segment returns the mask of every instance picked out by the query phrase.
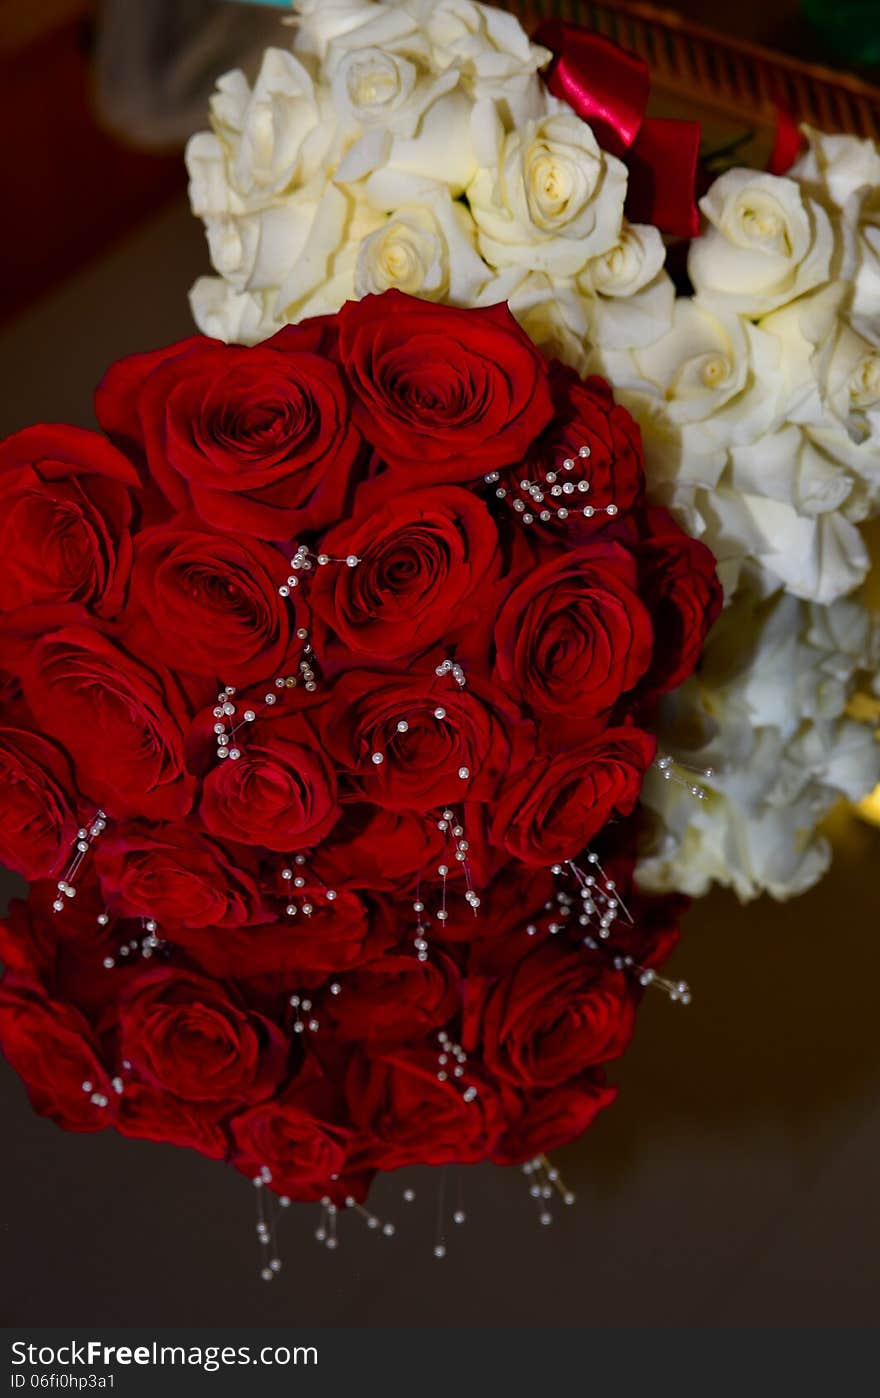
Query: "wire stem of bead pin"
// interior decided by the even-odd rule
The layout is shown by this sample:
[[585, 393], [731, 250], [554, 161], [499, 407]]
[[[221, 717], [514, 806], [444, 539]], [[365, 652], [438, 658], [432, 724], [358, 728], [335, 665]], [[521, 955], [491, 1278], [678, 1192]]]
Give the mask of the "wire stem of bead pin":
[[[476, 917], [482, 901], [473, 886], [472, 873], [468, 854], [469, 843], [465, 836], [464, 820], [457, 817], [453, 808], [447, 807], [442, 812], [441, 818], [437, 822], [437, 827], [440, 832], [448, 837], [453, 847], [454, 858], [461, 866], [466, 885], [465, 900]], [[448, 911], [446, 899], [447, 889], [448, 865], [439, 865], [438, 872], [443, 880], [442, 889], [443, 902], [442, 909], [444, 916], [438, 915], [439, 920], [445, 922], [448, 918]]]
[[300, 915], [311, 917], [315, 910], [312, 893], [304, 895], [301, 904], [294, 901], [310, 881], [319, 885], [322, 890], [329, 910], [333, 910], [338, 897], [337, 891], [328, 887], [320, 877], [307, 868], [306, 856], [300, 853], [288, 858], [289, 862], [281, 871], [281, 878], [286, 886], [286, 895], [288, 899], [285, 911], [290, 918]]
[[330, 564], [342, 565], [354, 569], [363, 561], [357, 555], [351, 554], [344, 558], [331, 556], [325, 553], [315, 553], [304, 545], [297, 545], [293, 556], [290, 560], [291, 572], [285, 583], [278, 587], [279, 595], [284, 598], [289, 597], [291, 592], [300, 585], [300, 575], [310, 573], [317, 567], [324, 567]]
[[667, 754], [657, 756], [653, 764], [660, 773], [663, 779], [685, 790], [696, 799], [702, 801], [706, 799], [708, 794], [702, 786], [692, 780], [693, 776], [708, 781], [715, 775], [712, 767], [702, 768], [693, 767]]
[[76, 894], [75, 881], [82, 865], [95, 842], [106, 828], [107, 818], [103, 810], [99, 809], [88, 825], [80, 827], [68, 865], [56, 885], [59, 896], [53, 901], [53, 912], [62, 912], [65, 907], [65, 900], [72, 900]]
[[[581, 941], [588, 950], [603, 953], [610, 958], [615, 968], [636, 977], [643, 987], [653, 986], [665, 992], [671, 1001], [687, 1005], [691, 1003], [691, 992], [687, 982], [671, 980], [640, 964], [630, 955], [616, 952], [610, 942], [611, 932], [620, 908], [631, 928], [635, 923], [613, 880], [609, 879], [595, 854], [590, 852], [586, 856], [588, 865], [600, 876], [585, 873], [572, 861], [552, 866], [551, 871], [556, 876], [563, 875], [567, 868], [578, 883], [580, 894], [580, 911], [577, 919], [581, 928], [587, 929]], [[547, 931], [553, 934], [563, 931], [574, 910], [573, 902], [563, 890], [557, 893], [558, 921], [551, 922]], [[530, 924], [526, 932], [536, 936], [538, 929], [535, 924]]]
[[[619, 513], [618, 506], [612, 502], [604, 506], [591, 503], [580, 504], [577, 498], [589, 495], [592, 483], [583, 477], [577, 481], [565, 478], [573, 473], [578, 463], [588, 461], [592, 453], [589, 446], [583, 444], [578, 450], [578, 457], [566, 457], [559, 468], [545, 472], [539, 481], [525, 477], [517, 479], [515, 487], [525, 498], [511, 498], [511, 505], [524, 524], [531, 525], [537, 520], [541, 523], [549, 523], [555, 518], [562, 522], [578, 512], [588, 519], [604, 512], [611, 519]], [[485, 483], [496, 486], [495, 494], [498, 499], [507, 499], [513, 492], [500, 483], [500, 472], [492, 471], [483, 476]]]
[[572, 1206], [576, 1201], [576, 1197], [572, 1191], [567, 1188], [558, 1170], [550, 1161], [546, 1155], [539, 1155], [524, 1164], [521, 1168], [529, 1183], [529, 1195], [536, 1200], [539, 1211], [539, 1222], [544, 1226], [550, 1226], [554, 1220], [550, 1206], [555, 1192], [566, 1206]]
[[[139, 954], [145, 960], [151, 959], [155, 953], [167, 947], [168, 943], [158, 936], [158, 924], [155, 919], [143, 916], [141, 918], [142, 936], [133, 938], [119, 947], [115, 956], [108, 955], [103, 958], [103, 967], [109, 970], [121, 964], [129, 964], [134, 955]], [[110, 920], [109, 915], [105, 912], [98, 916], [97, 921], [98, 925], [103, 927], [108, 925]]]
[[[260, 1276], [265, 1281], [272, 1281], [281, 1270], [282, 1265], [277, 1246], [277, 1238], [279, 1223], [279, 1217], [276, 1211], [274, 1194], [265, 1187], [272, 1182], [272, 1175], [268, 1167], [263, 1166], [253, 1181], [256, 1201], [256, 1231], [262, 1254]], [[292, 1201], [287, 1195], [278, 1196], [277, 1204], [282, 1209], [287, 1209]]]

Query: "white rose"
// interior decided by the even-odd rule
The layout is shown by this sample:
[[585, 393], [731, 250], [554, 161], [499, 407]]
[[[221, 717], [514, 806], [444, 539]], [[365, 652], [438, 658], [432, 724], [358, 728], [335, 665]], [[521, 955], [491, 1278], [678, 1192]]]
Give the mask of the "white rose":
[[817, 348], [835, 338], [840, 317], [848, 299], [849, 289], [845, 281], [836, 280], [816, 291], [763, 317], [758, 323], [762, 333], [773, 337], [779, 348], [779, 382], [783, 397], [784, 414], [787, 420], [807, 425], [824, 423], [828, 417], [822, 401], [817, 371]]
[[699, 204], [710, 225], [692, 242], [688, 262], [689, 275], [697, 292], [747, 316], [759, 316], [788, 302], [821, 285], [830, 277], [836, 239], [828, 214], [817, 201], [809, 198], [796, 180], [737, 168], [719, 177]]
[[660, 232], [652, 226], [628, 224], [625, 219], [619, 240], [612, 248], [589, 262], [577, 278], [578, 286], [592, 301], [592, 339], [610, 349], [621, 349], [646, 345], [655, 341], [671, 327], [675, 294], [671, 279], [664, 273], [665, 249]]
[[471, 139], [471, 102], [461, 90], [453, 90], [434, 100], [422, 116], [413, 137], [395, 136], [382, 125], [371, 128], [349, 148], [333, 176], [339, 184], [352, 184], [384, 168], [445, 183], [453, 198], [461, 195], [476, 171], [476, 161]]
[[852, 491], [845, 504], [846, 516], [855, 522], [863, 521], [874, 514], [880, 501], [880, 443], [870, 437], [856, 443], [835, 422], [831, 421], [819, 426], [811, 426], [805, 430], [808, 438], [822, 454], [846, 471], [853, 483]]
[[218, 216], [245, 211], [241, 200], [232, 189], [228, 181], [226, 156], [223, 145], [213, 132], [203, 131], [194, 134], [186, 145], [185, 160], [189, 178], [189, 197], [192, 211], [197, 217]]
[[229, 343], [252, 345], [268, 338], [281, 328], [283, 323], [272, 316], [268, 304], [270, 297], [268, 293], [236, 293], [223, 278], [201, 277], [192, 286], [189, 297], [193, 318], [199, 330], [207, 336]]
[[880, 208], [876, 213], [872, 210], [871, 217], [863, 222], [859, 231], [857, 246], [857, 265], [854, 280], [851, 315], [852, 324], [864, 334], [870, 325], [880, 323]]
[[333, 312], [354, 295], [354, 270], [358, 241], [375, 227], [376, 217], [370, 210], [367, 225], [358, 229], [358, 220], [363, 212], [351, 197], [331, 183], [314, 200], [296, 199], [297, 214], [303, 218], [303, 232], [297, 243], [295, 257], [279, 287], [272, 313], [285, 322], [296, 322], [311, 315]]
[[480, 249], [486, 260], [497, 268], [512, 265], [562, 278], [577, 275], [589, 260], [615, 246], [620, 236], [627, 177], [624, 164], [601, 150], [589, 126], [562, 103], [550, 98], [550, 114], [505, 134], [496, 105], [480, 102], [474, 109], [475, 146], [481, 167], [466, 193], [480, 233]]
[[303, 55], [323, 62], [328, 45], [335, 39], [347, 34], [383, 13], [386, 5], [367, 0], [292, 0], [295, 13], [295, 48]]
[[844, 506], [852, 493], [854, 482], [850, 472], [822, 451], [818, 443], [804, 430], [793, 424], [786, 424], [775, 432], [766, 433], [754, 443], [734, 448], [731, 452], [727, 482], [737, 492], [772, 499], [789, 505], [800, 514], [813, 516], [838, 510]]
[[434, 72], [430, 45], [423, 31], [403, 9], [384, 7], [378, 17], [329, 43], [322, 77], [330, 84], [335, 110], [343, 121], [355, 128], [379, 125], [394, 136], [413, 137], [425, 112], [437, 100], [459, 84], [456, 71]]
[[779, 415], [780, 387], [778, 383], [779, 347], [775, 340], [739, 317], [688, 298], [679, 298], [674, 304], [671, 330], [651, 345], [624, 353], [605, 353], [601, 343], [597, 347], [612, 383], [657, 399], [671, 422], [690, 432], [683, 445], [701, 454], [740, 442], [753, 441], [772, 426]]
[[[407, 181], [407, 190], [412, 199], [394, 209], [380, 226], [359, 243], [353, 290], [358, 297], [394, 288], [426, 299], [447, 301], [456, 305], [471, 305], [491, 275], [489, 269], [476, 251], [474, 226], [466, 207], [450, 198], [447, 188], [426, 181]], [[367, 197], [374, 203], [382, 180], [366, 184]]]
[[517, 268], [509, 266], [488, 282], [476, 304], [484, 306], [507, 302], [511, 311], [528, 336], [549, 360], [559, 359], [584, 377], [589, 371], [589, 304], [573, 281], [555, 281], [542, 272], [523, 273]]
[[873, 141], [846, 135], [829, 135], [805, 125], [803, 129], [809, 147], [789, 171], [789, 177], [807, 186], [814, 197], [824, 198], [842, 211], [854, 194], [864, 196], [880, 188], [880, 152]]
[[[712, 522], [705, 535], [706, 542], [712, 547], [716, 528], [721, 537], [740, 539], [745, 552], [770, 573], [776, 587], [781, 583], [793, 596], [824, 603], [832, 602], [862, 585], [870, 566], [870, 558], [859, 530], [838, 511], [813, 516], [800, 513], [791, 504], [761, 496], [720, 489], [711, 499]], [[704, 516], [710, 509], [704, 505]]]
[[853, 800], [872, 788], [880, 774], [880, 749], [870, 728], [844, 717], [851, 698], [878, 664], [878, 624], [861, 605], [848, 601], [826, 607], [804, 604], [784, 595], [764, 604], [744, 592], [727, 608], [709, 640], [699, 674], [664, 702], [660, 722], [660, 745], [695, 769], [713, 767], [713, 776], [699, 780], [709, 799], [696, 802], [676, 780], [664, 781], [656, 770], [649, 773], [642, 796], [657, 817], [656, 838], [639, 866], [639, 881], [656, 892], [677, 888], [700, 895], [714, 882], [731, 885], [743, 899], [766, 891], [783, 898], [802, 891], [823, 874], [829, 853], [816, 827], [841, 794]]
[[465, 0], [402, 0], [406, 10], [417, 18], [431, 44], [434, 62], [440, 70], [456, 68], [475, 99], [493, 99], [499, 102], [511, 127], [541, 116], [546, 111], [545, 90], [537, 75], [552, 57], [549, 50], [531, 43], [518, 18], [506, 10]]
[[297, 259], [311, 226], [313, 210], [304, 200], [295, 200], [288, 204], [238, 216], [206, 216], [205, 225], [212, 264], [217, 272], [227, 280], [235, 291], [257, 291], [277, 286]]
[[260, 71], [252, 91], [242, 73], [226, 73], [219, 81], [210, 109], [215, 131], [226, 150], [228, 178], [235, 191], [251, 204], [269, 201], [292, 188], [307, 183], [321, 167], [333, 136], [333, 125], [322, 112], [311, 76], [294, 55], [278, 48], [266, 49]]
[[880, 450], [880, 325], [876, 328], [878, 340], [873, 342], [841, 322], [835, 338], [821, 348], [818, 358], [817, 369], [822, 400], [828, 412], [855, 443], [870, 442]]

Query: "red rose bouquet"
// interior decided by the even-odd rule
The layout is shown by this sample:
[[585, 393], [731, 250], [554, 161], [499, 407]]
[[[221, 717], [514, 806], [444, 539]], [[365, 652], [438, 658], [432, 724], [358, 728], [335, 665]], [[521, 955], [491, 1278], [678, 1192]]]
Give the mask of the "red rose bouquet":
[[34, 883], [1, 928], [0, 1044], [39, 1109], [69, 1130], [102, 1129], [194, 1147], [299, 1200], [360, 1201], [374, 1172], [414, 1162], [520, 1161], [575, 1137], [612, 1096], [601, 1071], [628, 1043], [639, 996], [674, 943], [676, 904], [642, 900], [632, 886], [634, 806], [656, 749], [651, 727], [657, 698], [691, 673], [721, 600], [710, 553], [645, 500], [639, 431], [604, 382], [546, 362], [505, 308], [453, 310], [388, 291], [244, 349], [198, 337], [114, 365], [96, 395], [103, 435], [57, 426], [26, 429], [0, 447], [5, 524], [0, 568], [3, 633], [0, 858]]

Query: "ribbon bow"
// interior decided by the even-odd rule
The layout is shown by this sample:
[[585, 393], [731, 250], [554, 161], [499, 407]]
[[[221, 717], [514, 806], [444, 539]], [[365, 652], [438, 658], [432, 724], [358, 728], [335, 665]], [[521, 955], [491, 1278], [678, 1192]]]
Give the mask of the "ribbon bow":
[[651, 223], [666, 233], [690, 238], [699, 233], [699, 215], [695, 200], [695, 185], [700, 136], [699, 122], [645, 116], [651, 81], [647, 63], [603, 36], [578, 25], [556, 20], [543, 23], [533, 38], [555, 55], [545, 78], [550, 91], [589, 123], [603, 147], [626, 162], [629, 174], [626, 214], [632, 222]]

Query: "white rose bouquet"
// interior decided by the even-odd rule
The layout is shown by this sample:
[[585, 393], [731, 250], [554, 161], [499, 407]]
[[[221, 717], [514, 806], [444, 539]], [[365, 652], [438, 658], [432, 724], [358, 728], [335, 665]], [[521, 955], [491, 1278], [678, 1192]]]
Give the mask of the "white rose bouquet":
[[204, 220], [216, 276], [200, 278], [191, 294], [199, 329], [219, 339], [255, 343], [283, 326], [391, 286], [427, 299], [474, 307], [505, 301], [536, 344], [579, 371], [603, 373], [643, 429], [650, 493], [711, 547], [728, 600], [698, 676], [667, 700], [660, 725], [666, 752], [705, 776], [701, 802], [666, 768], [652, 774], [643, 794], [653, 828], [640, 870], [646, 887], [702, 893], [713, 881], [732, 885], [742, 897], [799, 893], [822, 874], [829, 856], [818, 825], [837, 798], [858, 799], [880, 779], [880, 749], [869, 727], [851, 717], [855, 696], [874, 690], [880, 651], [876, 625], [855, 594], [871, 565], [860, 526], [880, 509], [880, 154], [871, 142], [807, 131], [807, 151], [785, 176], [732, 168], [715, 181], [701, 202], [703, 230], [692, 240], [687, 267], [693, 294], [675, 296], [659, 228], [626, 219], [627, 166], [541, 77], [552, 57], [507, 11], [463, 0], [293, 0], [292, 46], [268, 49], [254, 87], [237, 71], [220, 78], [211, 106], [211, 129], [192, 138], [187, 153], [193, 210]]

